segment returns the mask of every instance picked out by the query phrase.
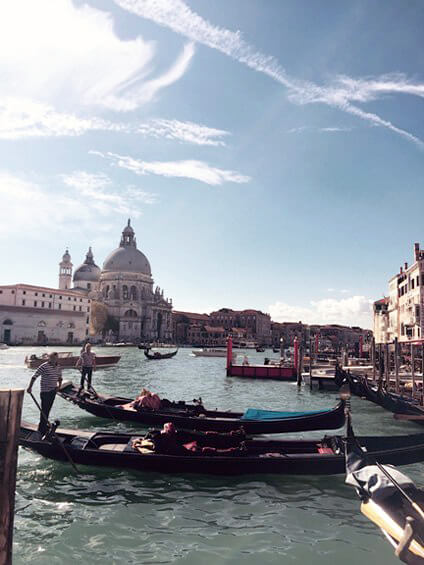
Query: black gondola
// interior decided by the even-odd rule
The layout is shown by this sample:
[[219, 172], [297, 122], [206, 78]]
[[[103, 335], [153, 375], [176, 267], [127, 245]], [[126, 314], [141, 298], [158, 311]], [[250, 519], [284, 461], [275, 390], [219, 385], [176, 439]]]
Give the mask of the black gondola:
[[411, 565], [424, 564], [424, 512], [422, 508], [424, 501], [424, 491], [416, 487], [409, 478], [401, 473], [394, 467], [381, 466], [382, 458], [378, 456], [379, 462], [374, 461], [377, 454], [364, 453], [359, 442], [355, 437], [349, 426], [346, 441], [346, 483], [354, 486], [361, 500], [361, 512], [371, 521], [378, 526], [395, 549], [396, 554], [400, 560]]
[[168, 359], [173, 357], [177, 354], [178, 350], [178, 349], [172, 352], [168, 353], [161, 353], [157, 351], [153, 352], [150, 353], [148, 348], [144, 349], [144, 355], [150, 360]]
[[331, 409], [306, 412], [288, 412], [252, 411], [246, 413], [212, 410], [206, 410], [201, 403], [187, 405], [184, 401], [174, 402], [164, 399], [159, 410], [154, 410], [143, 408], [138, 410], [123, 406], [129, 404], [132, 400], [127, 398], [107, 396], [88, 393], [78, 394], [78, 388], [69, 382], [65, 382], [57, 392], [60, 396], [96, 416], [118, 420], [131, 421], [146, 426], [156, 426], [171, 421], [179, 428], [225, 432], [242, 428], [249, 434], [293, 432], [311, 430], [336, 429], [343, 426], [345, 419], [343, 401], [339, 402], [337, 406]]
[[[233, 475], [267, 473], [283, 474], [322, 475], [343, 474], [345, 470], [345, 450], [343, 437], [337, 436], [327, 436], [318, 440], [289, 440], [249, 439], [241, 435], [227, 434], [224, 440], [220, 439], [217, 447], [215, 434], [195, 434], [187, 432], [179, 432], [181, 443], [195, 441], [200, 450], [192, 451], [192, 445], [181, 454], [173, 454], [157, 453], [149, 449], [136, 450], [133, 446], [133, 440], [141, 436], [116, 433], [94, 433], [75, 430], [56, 430], [55, 435], [56, 439], [41, 439], [34, 425], [22, 423], [21, 428], [20, 444], [52, 459], [66, 460], [66, 453], [77, 464], [97, 465], [169, 473], [197, 473], [223, 475]], [[367, 451], [370, 456], [374, 456], [384, 463], [395, 463], [399, 465], [419, 462], [424, 460], [424, 434], [404, 436], [384, 437], [373, 436], [357, 438], [359, 442]], [[230, 449], [222, 453], [221, 449]]]

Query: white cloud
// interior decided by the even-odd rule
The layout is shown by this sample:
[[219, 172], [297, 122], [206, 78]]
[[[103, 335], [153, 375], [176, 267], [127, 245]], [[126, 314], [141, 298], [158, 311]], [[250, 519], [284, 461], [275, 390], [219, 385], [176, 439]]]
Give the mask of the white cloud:
[[286, 303], [278, 301], [268, 307], [271, 317], [274, 321], [283, 322], [291, 321], [296, 322], [300, 321], [310, 324], [331, 324], [331, 323], [368, 328], [372, 328], [372, 300], [357, 295], [339, 299], [328, 298], [316, 301], [311, 301], [308, 307], [301, 307], [290, 305]]
[[193, 11], [183, 0], [115, 0], [116, 4], [129, 11], [170, 29], [196, 42], [206, 45], [227, 55], [255, 70], [267, 75], [287, 88], [289, 99], [298, 104], [323, 103], [353, 115], [373, 125], [384, 127], [423, 147], [424, 143], [417, 137], [375, 114], [354, 106], [352, 102], [365, 102], [377, 99], [381, 94], [402, 93], [424, 97], [424, 84], [413, 82], [403, 75], [396, 74], [366, 79], [353, 79], [349, 77], [339, 77], [330, 85], [320, 86], [310, 81], [301, 81], [289, 76], [274, 57], [265, 55], [252, 47], [243, 39], [239, 31], [235, 32], [213, 25]]
[[164, 137], [168, 139], [173, 139], [190, 143], [197, 145], [220, 146], [224, 146], [225, 142], [221, 138], [229, 135], [229, 132], [209, 127], [191, 122], [182, 122], [177, 120], [153, 119], [148, 122], [142, 124], [134, 130], [138, 133], [154, 137]]
[[215, 168], [204, 162], [196, 160], [168, 161], [170, 162], [159, 161], [147, 162], [109, 152], [105, 154], [97, 151], [90, 151], [90, 153], [109, 159], [118, 167], [131, 171], [138, 175], [154, 174], [167, 177], [187, 178], [205, 183], [214, 186], [223, 184], [225, 182], [246, 183], [250, 181], [250, 177], [246, 176], [234, 171]]
[[115, 123], [99, 118], [91, 117], [82, 118], [69, 113], [58, 112], [50, 105], [21, 98], [0, 98], [0, 139], [22, 139], [34, 137], [78, 136], [90, 131], [126, 131], [127, 127], [123, 124]]
[[133, 186], [126, 187], [120, 193], [111, 190], [112, 181], [102, 173], [94, 175], [80, 171], [61, 177], [67, 188], [50, 190], [46, 187], [46, 183], [40, 184], [6, 171], [0, 171], [0, 235], [9, 236], [13, 234], [23, 233], [32, 237], [43, 238], [53, 236], [59, 231], [67, 231], [74, 232], [76, 223], [83, 229], [87, 228], [91, 229], [94, 222], [97, 230], [101, 230], [103, 224], [114, 218], [117, 213], [136, 217], [140, 216], [143, 207], [156, 201], [154, 195], [144, 192]]
[[343, 127], [320, 127], [320, 128], [305, 126], [301, 126], [299, 127], [295, 127], [288, 130], [288, 133], [302, 133], [306, 131], [319, 132], [329, 133], [348, 132], [352, 131], [353, 128]]
[[76, 6], [71, 0], [40, 0], [33, 2], [26, 0], [3, 0], [0, 9], [0, 76], [2, 85], [0, 104], [0, 137], [10, 139], [38, 136], [79, 135], [89, 130], [120, 130], [128, 127], [86, 115], [96, 109], [109, 109], [117, 111], [133, 110], [154, 98], [158, 92], [179, 80], [187, 70], [194, 53], [194, 44], [188, 43], [167, 70], [158, 73], [154, 61], [157, 49], [155, 43], [141, 38], [122, 40], [115, 33], [113, 20], [110, 14], [87, 5]]
[[112, 182], [110, 178], [104, 173], [100, 173], [94, 174], [83, 171], [76, 171], [68, 175], [62, 175], [62, 179], [65, 185], [75, 189], [78, 195], [90, 206], [101, 212], [105, 215], [112, 214], [117, 212], [126, 215], [130, 214], [136, 217], [140, 216], [140, 212], [136, 206], [143, 204], [152, 204], [156, 202], [156, 196], [131, 186], [125, 188], [118, 193], [111, 190]]

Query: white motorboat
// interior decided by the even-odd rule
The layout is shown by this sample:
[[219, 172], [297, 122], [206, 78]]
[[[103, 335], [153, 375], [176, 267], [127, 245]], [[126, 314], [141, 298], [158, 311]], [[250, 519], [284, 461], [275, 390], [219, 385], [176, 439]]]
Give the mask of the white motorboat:
[[9, 348], [9, 346], [8, 345], [4, 343], [0, 343], [0, 350], [5, 350]]
[[226, 357], [227, 353], [226, 349], [214, 349], [210, 349], [192, 350], [192, 354], [197, 357]]

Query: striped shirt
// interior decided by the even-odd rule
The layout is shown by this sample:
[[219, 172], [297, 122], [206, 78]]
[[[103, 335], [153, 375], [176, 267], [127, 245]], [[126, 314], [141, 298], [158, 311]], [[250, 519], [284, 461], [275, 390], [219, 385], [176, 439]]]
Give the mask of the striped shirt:
[[39, 366], [33, 377], [35, 379], [41, 376], [40, 383], [40, 392], [48, 392], [55, 389], [58, 383], [58, 380], [62, 378], [62, 370], [59, 365], [53, 366], [49, 362], [45, 362]]

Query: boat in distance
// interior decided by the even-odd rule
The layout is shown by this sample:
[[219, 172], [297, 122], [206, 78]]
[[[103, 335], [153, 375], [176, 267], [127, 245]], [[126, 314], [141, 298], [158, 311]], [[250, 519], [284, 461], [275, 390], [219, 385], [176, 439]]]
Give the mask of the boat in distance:
[[144, 354], [147, 359], [151, 360], [168, 359], [173, 357], [177, 354], [178, 350], [178, 349], [172, 352], [166, 353], [161, 353], [158, 351], [150, 352], [148, 348], [144, 349]]
[[[59, 429], [42, 440], [36, 426], [23, 422], [21, 426], [20, 445], [33, 450], [46, 457], [66, 461], [69, 456], [74, 463], [170, 473], [197, 473], [221, 475], [266, 474], [326, 475], [345, 473], [345, 454], [344, 439], [340, 436], [329, 436], [316, 440], [292, 440], [250, 439], [240, 435], [227, 434], [229, 449], [220, 450], [226, 445], [220, 441], [217, 450], [215, 434], [194, 434], [179, 430], [181, 443], [194, 442], [202, 448], [197, 452], [187, 448], [183, 454], [172, 454], [160, 453], [147, 449], [136, 449], [133, 445], [134, 440], [143, 439], [139, 436], [122, 433], [109, 433]], [[395, 463], [399, 465], [419, 462], [424, 460], [424, 434], [388, 437], [380, 436], [357, 437], [357, 439], [370, 455], [377, 457], [383, 463]]]
[[207, 349], [193, 350], [192, 349], [192, 354], [197, 357], [226, 357], [227, 354], [226, 349], [209, 349], [205, 348]]
[[188, 404], [183, 401], [173, 402], [162, 398], [160, 407], [157, 411], [147, 408], [135, 409], [128, 406], [133, 399], [102, 395], [86, 392], [79, 394], [79, 389], [69, 381], [62, 384], [57, 392], [61, 397], [75, 404], [84, 410], [98, 417], [135, 422], [144, 426], [156, 426], [172, 421], [177, 428], [187, 429], [226, 432], [237, 430], [242, 427], [246, 433], [253, 434], [292, 432], [314, 430], [337, 429], [343, 426], [345, 421], [344, 402], [340, 401], [335, 407], [329, 409], [305, 412], [280, 412], [250, 409], [244, 413], [227, 411], [207, 410], [201, 403]]
[[[63, 368], [75, 368], [77, 362], [80, 356], [70, 352], [58, 352], [58, 364]], [[96, 368], [103, 368], [113, 366], [117, 364], [122, 356], [118, 355], [96, 355]], [[27, 367], [33, 369], [37, 368], [48, 360], [48, 353], [44, 353], [41, 357], [34, 354], [25, 357], [25, 363]]]

